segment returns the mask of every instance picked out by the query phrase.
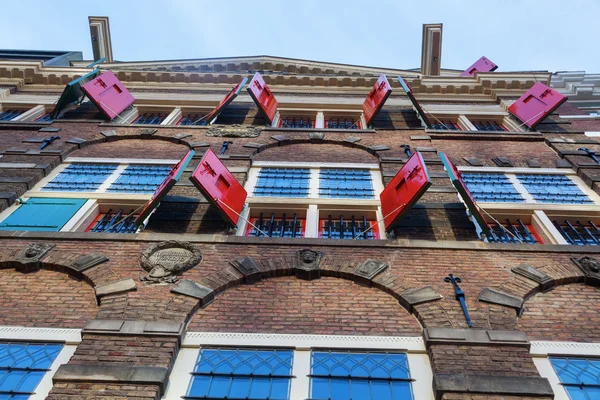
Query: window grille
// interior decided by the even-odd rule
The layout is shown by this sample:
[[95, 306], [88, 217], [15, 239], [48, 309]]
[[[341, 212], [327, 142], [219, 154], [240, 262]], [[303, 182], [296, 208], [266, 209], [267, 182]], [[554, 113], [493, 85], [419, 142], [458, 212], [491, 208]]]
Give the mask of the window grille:
[[371, 179], [371, 174], [369, 170], [351, 169], [320, 169], [319, 193], [319, 197], [330, 198], [343, 198], [370, 199], [374, 198], [374, 191]]
[[133, 215], [129, 215], [135, 210], [131, 210], [127, 213], [122, 209], [120, 209], [115, 212], [110, 208], [107, 213], [98, 215], [94, 222], [90, 226], [86, 231], [94, 232], [117, 233], [135, 233], [137, 229], [137, 226], [135, 222], [137, 216]]
[[324, 126], [328, 129], [360, 129], [360, 123], [356, 121], [352, 118], [335, 118], [333, 117], [326, 120]]
[[309, 190], [310, 169], [295, 168], [261, 168], [256, 186], [253, 193], [254, 196], [296, 197], [307, 197]]
[[42, 116], [36, 119], [37, 122], [51, 122], [54, 120], [51, 118], [51, 114], [53, 113], [47, 113]]
[[286, 117], [280, 120], [279, 127], [286, 128], [314, 128], [315, 124], [314, 121], [309, 118], [303, 117]]
[[538, 238], [534, 229], [530, 226], [523, 223], [521, 219], [517, 219], [515, 223], [506, 218], [506, 224], [500, 225], [496, 223], [490, 226], [490, 237], [488, 237], [488, 241], [494, 243], [519, 243], [534, 244], [542, 242]]
[[312, 352], [311, 364], [310, 400], [349, 400], [353, 399], [372, 400], [413, 399], [409, 367], [406, 353], [381, 353], [369, 352], [365, 353], [351, 352]]
[[507, 177], [503, 174], [489, 174], [467, 173], [463, 173], [462, 177], [473, 197], [476, 201], [487, 202], [525, 202], [524, 199]]
[[282, 218], [275, 218], [275, 213], [271, 213], [270, 217], [265, 217], [264, 213], [260, 213], [259, 217], [251, 219], [252, 224], [259, 228], [262, 232], [259, 231], [251, 225], [248, 226], [247, 236], [265, 237], [265, 232], [268, 237], [282, 237], [295, 238], [304, 236], [304, 220], [299, 218], [295, 212], [290, 218], [285, 212], [282, 216]]
[[107, 190], [108, 192], [134, 193], [139, 194], [152, 194], [164, 180], [171, 170], [172, 166], [146, 165], [130, 165], [125, 169], [117, 179]]
[[588, 221], [586, 226], [578, 220], [574, 223], [568, 220], [564, 220], [564, 225], [559, 224], [556, 220], [553, 220], [553, 224], [568, 243], [576, 245], [600, 245], [600, 230], [593, 221]]
[[550, 361], [562, 385], [565, 389], [572, 400], [591, 400], [600, 399], [600, 359], [580, 358], [561, 358], [551, 357]]
[[502, 125], [495, 121], [472, 121], [473, 124], [478, 131], [507, 131], [507, 129]]
[[0, 399], [5, 400], [26, 400], [33, 394], [35, 389], [51, 366], [63, 347], [63, 344], [21, 343], [0, 343]]
[[457, 131], [462, 130], [458, 124], [454, 122], [450, 121], [439, 121], [438, 123], [432, 124], [431, 129], [442, 130], [450, 130]]
[[206, 126], [210, 122], [205, 119], [203, 119], [204, 115], [205, 114], [191, 113], [186, 115], [179, 121], [178, 125], [202, 126]]
[[516, 176], [518, 179], [537, 202], [542, 203], [577, 204], [593, 204], [593, 201], [568, 177], [564, 175], [548, 175], [526, 174], [521, 174]]
[[[341, 216], [335, 219], [329, 214], [327, 219], [321, 219], [319, 224], [320, 226], [320, 237], [330, 239], [347, 239], [368, 240], [377, 239], [378, 237], [376, 221], [370, 221], [364, 216], [361, 218], [355, 218], [355, 216], [351, 216], [350, 220], [346, 220]], [[369, 228], [374, 227], [366, 232], [365, 231]]]
[[47, 184], [42, 189], [42, 191], [64, 191], [87, 192], [95, 192], [117, 168], [117, 164], [71, 164], [66, 168]]
[[24, 113], [24, 110], [7, 110], [3, 112], [0, 112], [0, 121], [9, 121], [15, 118]]
[[185, 399], [253, 399], [284, 400], [289, 398], [292, 368], [293, 350], [225, 349], [202, 349], [199, 355]]
[[132, 123], [137, 124], [143, 124], [160, 125], [165, 119], [168, 115], [167, 113], [145, 113], [141, 115]]

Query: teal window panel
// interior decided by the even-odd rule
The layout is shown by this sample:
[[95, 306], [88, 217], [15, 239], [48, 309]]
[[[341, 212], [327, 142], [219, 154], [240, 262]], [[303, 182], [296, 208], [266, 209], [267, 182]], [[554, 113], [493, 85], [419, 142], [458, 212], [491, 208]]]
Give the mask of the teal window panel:
[[22, 204], [10, 215], [0, 223], [0, 230], [44, 231], [56, 232], [60, 230], [73, 216], [83, 205], [88, 199], [43, 198], [31, 198]]

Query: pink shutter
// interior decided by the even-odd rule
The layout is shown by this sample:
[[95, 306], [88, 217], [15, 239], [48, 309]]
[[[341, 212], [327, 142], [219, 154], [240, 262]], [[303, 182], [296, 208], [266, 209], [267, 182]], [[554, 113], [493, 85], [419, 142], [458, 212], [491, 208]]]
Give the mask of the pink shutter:
[[491, 72], [497, 70], [498, 66], [490, 60], [484, 56], [479, 59], [462, 73], [459, 75], [462, 77], [470, 77], [474, 76], [475, 72]]
[[128, 107], [134, 103], [135, 99], [125, 87], [111, 71], [107, 71], [94, 79], [83, 85], [82, 89], [94, 104], [111, 120], [117, 116]]
[[524, 123], [528, 127], [533, 128], [567, 100], [567, 97], [538, 81], [522, 96], [508, 108], [508, 111]]
[[368, 95], [362, 106], [366, 122], [366, 128], [370, 125], [383, 106], [385, 102], [392, 92], [392, 89], [384, 73], [382, 74], [377, 81]]

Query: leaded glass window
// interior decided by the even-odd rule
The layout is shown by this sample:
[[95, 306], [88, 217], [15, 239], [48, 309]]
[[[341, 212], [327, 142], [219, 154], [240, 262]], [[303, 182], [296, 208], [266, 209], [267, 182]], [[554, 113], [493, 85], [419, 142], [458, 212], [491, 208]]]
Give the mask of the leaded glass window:
[[527, 174], [518, 174], [517, 178], [537, 202], [542, 203], [577, 204], [593, 204], [593, 201], [568, 177], [564, 175], [549, 175]]
[[205, 118], [204, 120], [204, 114], [192, 113], [186, 115], [179, 121], [178, 125], [200, 126], [204, 126], [208, 125], [209, 121], [208, 122]]
[[41, 191], [75, 191], [92, 192], [96, 191], [117, 168], [117, 164], [71, 164], [61, 172], [44, 187]]
[[311, 367], [310, 400], [317, 400], [386, 400], [399, 399], [406, 400], [413, 399], [409, 367], [406, 353], [348, 352], [312, 352]]
[[552, 357], [550, 360], [555, 371], [558, 376], [561, 383], [572, 400], [595, 400], [600, 399], [600, 359], [582, 358], [558, 358]]
[[306, 168], [261, 168], [253, 195], [258, 196], [291, 197], [307, 197], [309, 190], [310, 169]]
[[187, 394], [186, 399], [249, 399], [258, 400], [262, 399], [277, 400], [283, 400], [288, 399], [290, 390], [293, 354], [293, 350], [239, 349], [202, 349], [197, 360]]
[[172, 166], [150, 165], [130, 165], [123, 171], [117, 179], [107, 190], [108, 192], [134, 193], [139, 194], [152, 194], [164, 180], [171, 170]]
[[357, 169], [329, 169], [323, 168], [320, 170], [319, 191], [319, 197], [330, 198], [343, 198], [366, 199], [370, 199], [374, 198], [374, 191], [371, 178], [371, 174], [369, 170]]
[[468, 173], [462, 173], [462, 177], [473, 197], [475, 201], [488, 202], [525, 202], [524, 198], [517, 190], [506, 175], [502, 174], [490, 174]]
[[327, 219], [321, 219], [319, 223], [320, 227], [319, 237], [331, 239], [345, 239], [368, 240], [378, 239], [379, 236], [376, 221], [367, 220], [366, 216], [358, 217], [352, 216], [346, 219], [342, 216], [337, 216], [327, 215]]
[[58, 344], [24, 343], [0, 343], [0, 400], [27, 400], [34, 391], [62, 349], [64, 345]]
[[159, 125], [165, 120], [168, 115], [167, 113], [145, 113], [141, 115], [132, 123], [137, 124], [142, 124]]

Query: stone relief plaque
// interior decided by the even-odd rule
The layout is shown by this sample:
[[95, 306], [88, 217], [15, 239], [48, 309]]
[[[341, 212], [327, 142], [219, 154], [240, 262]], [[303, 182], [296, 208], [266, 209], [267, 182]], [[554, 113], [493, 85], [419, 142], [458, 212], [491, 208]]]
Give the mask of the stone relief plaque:
[[203, 256], [199, 248], [189, 242], [167, 241], [152, 246], [143, 252], [139, 261], [141, 267], [149, 274], [141, 278], [141, 281], [149, 283], [177, 283], [181, 273], [190, 269], [198, 265], [202, 260]]
[[231, 125], [227, 126], [212, 126], [207, 130], [206, 136], [213, 137], [229, 137], [248, 138], [252, 138], [257, 137], [261, 134], [261, 129], [257, 127], [250, 126], [236, 125]]

